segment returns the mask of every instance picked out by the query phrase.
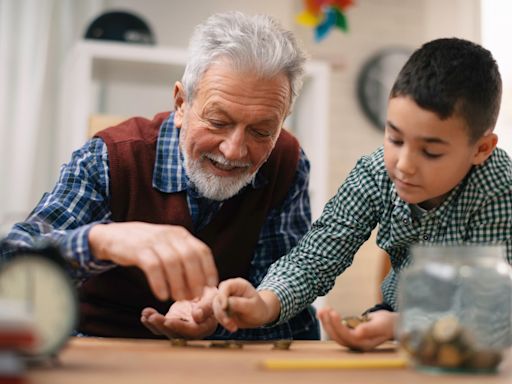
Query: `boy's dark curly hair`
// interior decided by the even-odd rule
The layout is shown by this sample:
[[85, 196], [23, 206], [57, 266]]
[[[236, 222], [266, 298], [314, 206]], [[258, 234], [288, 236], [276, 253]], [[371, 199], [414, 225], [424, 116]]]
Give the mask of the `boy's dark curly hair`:
[[475, 142], [489, 130], [493, 131], [498, 115], [501, 101], [502, 83], [497, 64], [490, 52], [479, 45], [466, 40], [455, 38], [442, 38], [427, 43], [415, 51], [401, 70], [391, 90], [390, 97], [406, 96], [412, 98], [420, 107], [435, 112], [442, 120], [456, 114], [460, 116], [466, 121], [471, 142]]

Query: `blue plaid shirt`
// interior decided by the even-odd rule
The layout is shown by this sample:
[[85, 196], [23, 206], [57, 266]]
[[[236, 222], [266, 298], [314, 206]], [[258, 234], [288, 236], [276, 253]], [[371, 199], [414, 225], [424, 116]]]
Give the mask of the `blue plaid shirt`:
[[[71, 161], [62, 167], [59, 180], [52, 192], [44, 194], [41, 200], [25, 222], [16, 224], [6, 238], [8, 244], [20, 246], [31, 245], [39, 237], [51, 238], [59, 244], [66, 258], [76, 265], [70, 272], [75, 279], [80, 281], [95, 273], [99, 273], [114, 267], [113, 263], [96, 260], [88, 246], [88, 234], [93, 225], [100, 223], [107, 223], [111, 222], [110, 199], [110, 182], [108, 152], [105, 144], [100, 138], [92, 138], [80, 149], [73, 153]], [[308, 190], [309, 170], [309, 162], [302, 149], [294, 181], [282, 206], [270, 212], [262, 228], [252, 261], [249, 277], [251, 282], [255, 287], [260, 283], [274, 259], [287, 253], [309, 229], [311, 222], [311, 216]], [[153, 177], [153, 187], [165, 193], [186, 191], [188, 204], [194, 227], [196, 231], [208, 224], [215, 212], [219, 210], [223, 203], [205, 199], [199, 195], [187, 177], [178, 144], [180, 130], [175, 128], [172, 114], [161, 126], [157, 144], [157, 152]], [[284, 326], [240, 331], [234, 335], [219, 327], [214, 337], [221, 338], [258, 339], [285, 338], [290, 337], [291, 326], [293, 333], [305, 331], [315, 322], [311, 309]], [[259, 173], [248, 188], [259, 188], [266, 182]], [[9, 257], [9, 247], [3, 247], [2, 258]]]

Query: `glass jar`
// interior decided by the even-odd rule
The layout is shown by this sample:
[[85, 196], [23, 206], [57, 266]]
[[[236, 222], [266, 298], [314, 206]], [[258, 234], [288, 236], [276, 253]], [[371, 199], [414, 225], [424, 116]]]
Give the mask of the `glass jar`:
[[400, 318], [397, 330], [397, 335], [401, 345], [416, 367], [430, 370], [480, 372], [494, 372], [503, 358], [505, 352], [512, 343], [512, 269], [505, 259], [505, 248], [500, 246], [489, 246], [469, 245], [467, 246], [416, 246], [412, 248], [412, 265], [402, 273], [399, 285], [399, 304]]

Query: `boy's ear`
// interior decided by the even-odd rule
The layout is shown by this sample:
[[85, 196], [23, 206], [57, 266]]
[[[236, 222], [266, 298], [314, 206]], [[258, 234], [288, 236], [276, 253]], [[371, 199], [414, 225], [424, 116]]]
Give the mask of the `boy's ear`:
[[478, 140], [476, 144], [476, 152], [473, 161], [473, 165], [480, 165], [491, 155], [493, 151], [496, 147], [498, 141], [498, 137], [495, 133], [490, 133], [485, 135]]
[[175, 84], [173, 93], [174, 103], [175, 114], [174, 115], [174, 124], [176, 128], [181, 128], [183, 120], [186, 101], [184, 89], [182, 82], [177, 81]]

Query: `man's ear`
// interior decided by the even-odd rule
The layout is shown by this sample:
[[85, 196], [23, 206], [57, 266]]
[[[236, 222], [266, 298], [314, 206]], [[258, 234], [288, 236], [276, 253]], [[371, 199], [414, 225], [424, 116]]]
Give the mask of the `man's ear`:
[[476, 144], [476, 152], [473, 161], [473, 165], [480, 165], [491, 155], [493, 151], [496, 147], [498, 141], [498, 137], [495, 133], [490, 133], [485, 135], [478, 140]]
[[184, 89], [182, 82], [177, 81], [175, 84], [173, 93], [174, 103], [175, 114], [174, 115], [174, 124], [176, 128], [181, 128], [183, 122], [185, 105], [186, 105], [186, 101]]

